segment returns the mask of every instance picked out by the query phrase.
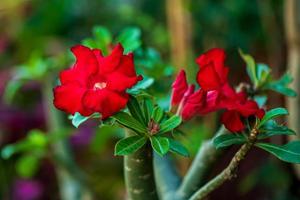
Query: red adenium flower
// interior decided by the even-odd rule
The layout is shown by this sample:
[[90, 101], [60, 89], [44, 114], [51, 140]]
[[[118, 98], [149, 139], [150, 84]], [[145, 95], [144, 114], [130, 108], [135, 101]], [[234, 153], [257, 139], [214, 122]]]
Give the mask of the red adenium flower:
[[240, 92], [230, 99], [228, 99], [226, 105], [227, 111], [224, 112], [221, 118], [221, 122], [223, 123], [226, 128], [232, 132], [238, 132], [242, 131], [245, 127], [243, 122], [242, 121], [243, 118], [247, 118], [250, 116], [255, 116], [261, 119], [264, 115], [265, 114], [264, 110], [259, 108], [256, 102], [252, 100], [248, 100], [245, 93], [244, 92]]
[[206, 93], [206, 92], [200, 89], [196, 91], [195, 90], [195, 85], [193, 84], [188, 85], [186, 78], [185, 70], [181, 70], [178, 75], [177, 77], [172, 85], [172, 89], [171, 106], [174, 107], [174, 106], [179, 108], [177, 108], [177, 113], [180, 114], [183, 119], [184, 120], [188, 120], [192, 118], [194, 116], [200, 113], [200, 111], [203, 107], [205, 103]]
[[203, 90], [207, 91], [214, 90], [218, 90], [226, 83], [227, 83], [228, 68], [224, 66], [225, 57], [225, 53], [223, 49], [215, 48], [214, 48], [203, 54], [196, 59], [196, 63], [198, 64], [200, 69], [197, 75], [197, 81]]
[[225, 52], [221, 49], [216, 48], [208, 51], [197, 58], [196, 61], [200, 68], [197, 77], [197, 81], [201, 88], [195, 91], [195, 85], [188, 85], [185, 72], [182, 70], [178, 75], [172, 86], [172, 91], [171, 106], [177, 108], [177, 114], [180, 114], [184, 120], [188, 120], [196, 115], [204, 115], [217, 110], [224, 109], [226, 110], [222, 117], [221, 121], [227, 129], [233, 132], [237, 132], [242, 131], [245, 127], [242, 121], [243, 118], [247, 118], [252, 115], [262, 118], [264, 114], [264, 110], [260, 109], [255, 101], [249, 100], [244, 92], [237, 93], [229, 84], [227, 78], [229, 69], [225, 65]]
[[107, 118], [125, 107], [128, 101], [129, 97], [125, 90], [135, 85], [138, 81], [142, 80], [142, 76], [137, 76], [134, 67], [133, 54], [123, 55], [123, 48], [119, 43], [112, 51], [109, 56], [104, 57], [99, 49], [90, 49], [79, 44], [71, 49], [76, 58], [76, 62], [72, 68], [65, 70], [60, 73], [60, 79], [61, 85], [54, 88], [54, 105], [59, 109], [71, 114], [78, 112], [84, 116], [88, 116], [95, 112], [101, 113], [103, 119]]

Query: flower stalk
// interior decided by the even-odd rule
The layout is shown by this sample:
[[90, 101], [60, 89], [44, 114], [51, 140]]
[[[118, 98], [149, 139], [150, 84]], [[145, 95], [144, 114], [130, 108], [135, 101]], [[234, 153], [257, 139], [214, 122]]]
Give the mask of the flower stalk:
[[235, 173], [240, 163], [245, 157], [254, 144], [255, 143], [258, 132], [257, 128], [255, 126], [251, 131], [251, 132], [248, 138], [248, 142], [243, 145], [242, 146], [234, 156], [231, 161], [229, 165], [218, 175], [202, 187], [197, 191], [194, 194], [189, 200], [201, 200], [205, 198], [213, 191], [223, 184], [225, 181], [230, 180], [235, 177]]
[[[153, 166], [153, 152], [150, 143], [146, 143], [143, 147], [134, 153], [124, 156], [124, 165], [125, 183], [128, 196], [128, 199], [133, 200], [158, 200], [158, 197], [155, 184]], [[132, 132], [126, 129], [126, 136], [132, 136]]]

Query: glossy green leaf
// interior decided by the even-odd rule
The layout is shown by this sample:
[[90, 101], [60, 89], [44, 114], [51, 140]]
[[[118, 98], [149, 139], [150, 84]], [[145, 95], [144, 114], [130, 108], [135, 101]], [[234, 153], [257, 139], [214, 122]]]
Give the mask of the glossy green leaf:
[[256, 74], [259, 84], [258, 82], [259, 86], [260, 86], [267, 82], [268, 78], [269, 79], [271, 69], [270, 71], [270, 69], [266, 64], [258, 63], [256, 66], [256, 73], [258, 74]]
[[214, 146], [218, 149], [221, 148], [229, 146], [235, 144], [242, 144], [246, 142], [247, 142], [247, 138], [246, 138], [241, 134], [224, 134], [226, 135], [221, 135], [214, 138], [213, 141]]
[[258, 85], [258, 81], [256, 73], [256, 65], [255, 61], [251, 55], [243, 53], [244, 52], [240, 49], [239, 48], [239, 53], [242, 58], [246, 64], [247, 66], [247, 71], [248, 75], [250, 78], [253, 84], [256, 86]]
[[282, 126], [275, 124], [271, 127], [262, 127], [259, 131], [259, 133], [257, 137], [259, 139], [265, 139], [273, 136], [280, 135], [296, 135], [296, 133], [292, 130], [286, 127], [287, 126]]
[[151, 117], [155, 122], [159, 123], [162, 119], [164, 115], [164, 111], [158, 106], [156, 106], [153, 110], [152, 115], [151, 113]]
[[99, 118], [102, 116], [98, 113], [95, 113], [89, 116], [83, 116], [79, 113], [77, 112], [73, 115], [75, 116], [71, 116], [73, 126], [77, 128], [83, 123], [89, 119], [94, 118]]
[[283, 115], [287, 115], [288, 113], [288, 111], [284, 108], [275, 108], [271, 110], [270, 110], [267, 112], [266, 113], [263, 118], [260, 122], [259, 126], [257, 127], [260, 127], [266, 123], [268, 121], [276, 117]]
[[147, 139], [146, 137], [138, 136], [133, 136], [129, 137], [119, 140], [115, 146], [115, 155], [126, 155], [131, 154], [135, 152], [143, 146], [144, 146], [147, 141]]
[[143, 115], [143, 113], [139, 103], [135, 97], [134, 96], [130, 96], [130, 99], [127, 104], [128, 109], [132, 116], [142, 124], [147, 125], [147, 123]]
[[300, 164], [300, 141], [293, 141], [283, 145], [278, 145], [267, 143], [256, 143], [255, 145], [260, 148], [272, 154], [278, 158], [283, 161], [292, 163], [296, 163]]
[[148, 88], [154, 83], [154, 79], [153, 78], [145, 77], [144, 76], [143, 80], [139, 81], [135, 86], [132, 86], [134, 87], [129, 89], [126, 91], [130, 94], [134, 94], [133, 95], [139, 94], [141, 90], [144, 90]]
[[182, 121], [181, 117], [180, 117], [176, 115], [173, 116], [168, 119], [169, 120], [163, 121], [160, 125], [160, 129], [158, 133], [156, 134], [162, 134], [168, 132], [172, 130], [180, 125]]
[[126, 127], [134, 131], [138, 134], [143, 135], [142, 133], [147, 133], [147, 130], [145, 126], [143, 125], [138, 121], [134, 118], [128, 114], [124, 112], [120, 112], [112, 116], [115, 119], [121, 124]]
[[168, 138], [164, 137], [156, 136], [154, 136], [150, 138], [151, 144], [155, 152], [156, 152], [161, 156], [165, 155], [169, 150], [170, 148], [170, 144]]
[[187, 149], [179, 142], [170, 138], [168, 138], [170, 145], [170, 151], [174, 152], [185, 157], [189, 157], [189, 153]]
[[153, 105], [152, 100], [151, 100], [148, 98], [143, 98], [143, 111], [146, 122], [148, 123], [151, 117], [151, 113], [153, 112]]
[[265, 89], [270, 89], [277, 92], [290, 97], [294, 97], [297, 96], [297, 93], [292, 89], [287, 86], [293, 81], [293, 79], [290, 74], [286, 73], [280, 79], [276, 81], [273, 81], [269, 83], [265, 86]]

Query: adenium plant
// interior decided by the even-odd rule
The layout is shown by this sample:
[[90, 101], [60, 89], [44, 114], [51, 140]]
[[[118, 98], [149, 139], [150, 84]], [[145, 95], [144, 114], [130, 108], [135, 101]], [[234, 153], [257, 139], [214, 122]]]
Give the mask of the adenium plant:
[[[105, 57], [101, 50], [80, 45], [70, 48], [77, 60], [71, 68], [62, 71], [59, 76], [60, 84], [54, 88], [54, 105], [59, 109], [73, 115], [73, 123], [77, 126], [89, 118], [99, 118], [100, 125], [111, 125], [116, 123], [125, 129], [126, 137], [117, 142], [115, 149], [115, 155], [124, 156], [124, 168], [126, 188], [129, 200], [153, 200], [157, 199], [176, 200], [194, 200], [203, 199], [227, 180], [233, 178], [240, 163], [244, 159], [251, 148], [255, 146], [267, 151], [284, 161], [292, 163], [300, 163], [300, 141], [293, 141], [282, 146], [269, 143], [265, 143], [264, 139], [277, 135], [291, 135], [295, 133], [284, 125], [278, 124], [274, 119], [279, 116], [289, 114], [285, 108], [275, 108], [268, 111], [261, 100], [266, 91], [270, 89], [289, 96], [295, 96], [295, 92], [287, 87], [291, 80], [290, 75], [285, 75], [279, 81], [271, 79], [270, 70], [266, 65], [256, 64], [252, 57], [240, 51], [240, 54], [247, 64], [247, 71], [252, 84], [242, 84], [238, 87], [231, 86], [228, 81], [229, 69], [225, 64], [226, 55], [223, 49], [215, 48], [204, 53], [197, 58], [198, 72], [194, 79], [197, 84], [188, 84], [185, 70], [181, 70], [170, 88], [171, 98], [169, 110], [165, 110], [158, 105], [155, 97], [145, 91], [144, 87], [139, 88], [139, 84], [143, 79], [143, 75], [137, 75], [135, 69], [133, 53], [125, 53], [121, 44], [116, 44]], [[213, 138], [206, 148], [202, 145], [190, 169], [180, 182], [175, 172], [175, 165], [169, 165], [169, 151], [184, 156], [189, 156], [188, 150], [177, 140], [173, 133], [180, 130], [180, 126], [195, 117], [202, 117], [213, 112], [221, 112], [220, 122], [225, 126]], [[206, 161], [206, 157], [211, 157], [216, 161], [219, 154], [232, 144], [242, 145], [229, 164], [219, 175], [204, 183], [199, 174], [205, 173], [205, 169], [196, 166], [202, 164], [208, 168], [214, 163]]]

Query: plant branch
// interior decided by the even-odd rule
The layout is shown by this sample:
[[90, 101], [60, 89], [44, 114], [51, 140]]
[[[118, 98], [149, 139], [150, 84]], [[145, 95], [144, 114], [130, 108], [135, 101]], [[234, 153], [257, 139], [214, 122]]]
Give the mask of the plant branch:
[[176, 191], [180, 185], [181, 179], [175, 167], [176, 166], [172, 159], [168, 154], [163, 157], [160, 156], [156, 154], [154, 154], [154, 166], [155, 178], [157, 186], [158, 193], [160, 198], [163, 200], [175, 200], [175, 195]]
[[251, 131], [250, 135], [248, 138], [248, 142], [243, 145], [242, 146], [234, 156], [229, 164], [221, 173], [211, 180], [197, 191], [194, 194], [189, 200], [201, 200], [205, 198], [209, 194], [220, 186], [226, 181], [231, 179], [235, 177], [235, 173], [240, 163], [245, 157], [246, 155], [254, 144], [255, 143], [258, 132], [258, 131], [255, 126]]
[[[124, 156], [124, 164], [125, 182], [126, 188], [128, 195], [128, 199], [133, 200], [157, 200], [159, 199], [157, 195], [154, 177], [153, 164], [153, 152], [151, 146], [149, 142], [136, 152], [132, 154]], [[126, 135], [130, 136], [133, 134], [130, 130], [126, 130]]]
[[[223, 153], [223, 151], [222, 150], [218, 150], [214, 147], [212, 139], [206, 141], [204, 141], [201, 146], [197, 153], [197, 154], [191, 166], [185, 176], [179, 188], [178, 188], [176, 196], [180, 199], [188, 199], [197, 189], [203, 185], [212, 168], [218, 159]], [[228, 132], [223, 125], [216, 134], [216, 135], [220, 135], [227, 134]]]

